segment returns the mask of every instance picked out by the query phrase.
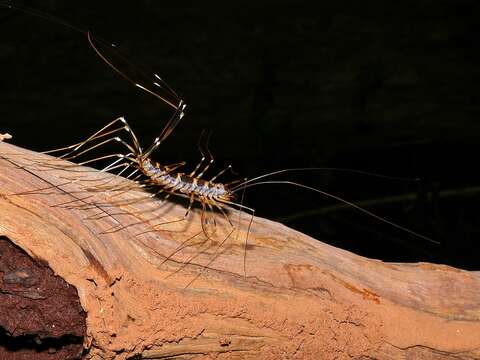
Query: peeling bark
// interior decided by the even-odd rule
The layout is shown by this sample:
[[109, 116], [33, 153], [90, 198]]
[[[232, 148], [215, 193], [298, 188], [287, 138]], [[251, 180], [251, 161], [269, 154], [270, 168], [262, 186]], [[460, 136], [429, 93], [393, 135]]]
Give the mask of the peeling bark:
[[[85, 185], [110, 181], [126, 181], [90, 170], [74, 173], [74, 167], [66, 171], [63, 162], [0, 142], [0, 235], [7, 237], [31, 256], [43, 260], [60, 276], [77, 289], [83, 309], [87, 312], [87, 335], [84, 345], [88, 350], [86, 357], [94, 359], [163, 358], [189, 359], [216, 358], [242, 359], [480, 359], [480, 275], [446, 266], [425, 263], [411, 264], [386, 263], [361, 257], [325, 244], [284, 226], [261, 218], [254, 219], [246, 254], [246, 274], [244, 274], [245, 237], [249, 219], [244, 215], [237, 232], [220, 246], [228, 233], [226, 221], [219, 215], [213, 246], [202, 234], [199, 210], [194, 210], [186, 221], [163, 225], [153, 232], [152, 225], [138, 221], [153, 214], [162, 222], [182, 217], [186, 208], [171, 202], [154, 212], [149, 211], [158, 201], [128, 201], [142, 195], [141, 189], [132, 189], [120, 195], [109, 192], [85, 192]], [[177, 252], [179, 246], [197, 233], [185, 248]], [[83, 180], [68, 184], [66, 177], [75, 177]], [[119, 224], [125, 228], [118, 231], [109, 231]], [[21, 196], [17, 193], [33, 190], [38, 190]], [[97, 205], [85, 209], [87, 203]], [[64, 184], [56, 189], [52, 185]]]

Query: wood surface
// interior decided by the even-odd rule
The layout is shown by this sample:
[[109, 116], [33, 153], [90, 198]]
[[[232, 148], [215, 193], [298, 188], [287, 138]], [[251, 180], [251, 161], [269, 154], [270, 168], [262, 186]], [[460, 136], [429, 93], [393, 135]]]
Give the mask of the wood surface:
[[[146, 359], [480, 359], [480, 274], [428, 263], [404, 264], [368, 259], [328, 245], [274, 222], [255, 217], [246, 247], [245, 240], [249, 218], [245, 213], [239, 221], [238, 212], [232, 211], [229, 218], [240, 229], [227, 238], [229, 225], [220, 213], [210, 216], [209, 221], [216, 217], [216, 231], [209, 240], [202, 232], [199, 208], [192, 211], [184, 222], [165, 223], [183, 216], [186, 208], [181, 204], [157, 199], [135, 200], [146, 195], [143, 191], [126, 180], [90, 169], [77, 167], [59, 160], [0, 142], [0, 236], [5, 236], [32, 256], [43, 260], [60, 276], [77, 289], [82, 306], [87, 313], [87, 335], [84, 346], [90, 350], [85, 357], [95, 359], [127, 359], [139, 355]], [[120, 186], [129, 191], [117, 191]]]

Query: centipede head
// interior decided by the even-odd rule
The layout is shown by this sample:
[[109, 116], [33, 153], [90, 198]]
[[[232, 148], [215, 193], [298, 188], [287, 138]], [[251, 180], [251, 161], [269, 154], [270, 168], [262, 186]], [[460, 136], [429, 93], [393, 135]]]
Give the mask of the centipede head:
[[236, 200], [237, 196], [225, 185], [221, 183], [217, 183], [213, 186], [215, 186], [217, 196], [216, 194], [215, 198], [218, 200], [222, 202], [233, 202]]

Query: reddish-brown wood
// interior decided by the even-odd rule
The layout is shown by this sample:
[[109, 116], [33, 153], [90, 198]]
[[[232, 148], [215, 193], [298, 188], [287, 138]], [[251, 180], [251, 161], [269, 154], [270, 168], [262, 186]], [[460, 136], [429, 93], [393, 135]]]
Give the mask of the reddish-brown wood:
[[[87, 313], [87, 358], [125, 359], [140, 353], [144, 359], [182, 358], [277, 359], [480, 359], [480, 275], [446, 266], [425, 263], [413, 264], [393, 264], [365, 258], [320, 242], [280, 224], [259, 218], [254, 219], [246, 254], [246, 278], [243, 269], [247, 216], [241, 221], [239, 234], [234, 233], [221, 248], [223, 252], [213, 260], [219, 243], [225, 236], [227, 225], [219, 214], [215, 239], [217, 243], [202, 253], [198, 244], [174, 253], [181, 243], [201, 230], [198, 211], [193, 211], [186, 221], [163, 226], [157, 231], [140, 234], [153, 228], [146, 223], [134, 225], [116, 232], [104, 233], [116, 224], [132, 224], [153, 214], [162, 222], [180, 217], [186, 212], [181, 205], [170, 203], [153, 213], [148, 211], [158, 200], [120, 204], [118, 199], [126, 200], [141, 196], [141, 190], [132, 189], [118, 196], [108, 192], [85, 192], [86, 178], [104, 183], [113, 176], [89, 170], [73, 173], [80, 168], [65, 169], [63, 162], [0, 142], [0, 235], [7, 237], [33, 257], [44, 259], [56, 273], [77, 288], [82, 306]], [[70, 203], [74, 208], [59, 205], [88, 195], [83, 203], [115, 203], [113, 207], [103, 208], [118, 215], [98, 219], [99, 208], [79, 209], [80, 202]], [[65, 177], [83, 179], [57, 189], [48, 186], [68, 182]], [[47, 189], [24, 195], [11, 194], [43, 188]], [[192, 256], [196, 257], [186, 266], [182, 265]], [[173, 254], [172, 259], [164, 263], [165, 257]], [[204, 235], [199, 235], [194, 241], [201, 241]], [[13, 164], [29, 165], [22, 168]]]
[[76, 289], [64, 281], [61, 277], [54, 275], [51, 269], [47, 265], [32, 258], [4, 237], [0, 236], [0, 360], [54, 360], [79, 359], [83, 352], [83, 341], [85, 336], [86, 326], [85, 320], [86, 315], [81, 306]]

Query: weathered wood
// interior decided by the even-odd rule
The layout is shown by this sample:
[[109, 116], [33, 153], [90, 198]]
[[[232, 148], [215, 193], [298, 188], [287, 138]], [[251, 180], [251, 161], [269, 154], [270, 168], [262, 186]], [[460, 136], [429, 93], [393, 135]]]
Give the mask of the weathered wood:
[[[105, 183], [111, 176], [88, 170], [77, 172], [52, 168], [63, 163], [50, 158], [0, 142], [0, 232], [32, 256], [45, 260], [54, 271], [78, 289], [82, 306], [88, 314], [86, 347], [90, 349], [87, 358], [124, 359], [138, 354], [147, 359], [179, 358], [284, 359], [413, 359], [480, 359], [480, 275], [446, 266], [423, 263], [415, 264], [393, 264], [364, 258], [320, 242], [277, 223], [258, 218], [254, 219], [246, 254], [246, 278], [243, 270], [245, 235], [248, 218], [245, 214], [238, 234], [234, 233], [221, 248], [221, 254], [216, 250], [227, 232], [225, 221], [219, 214], [215, 246], [208, 248], [209, 242], [188, 247], [176, 253], [179, 244], [201, 231], [199, 211], [192, 212], [187, 221], [161, 226], [158, 231], [137, 234], [153, 229], [146, 222], [109, 233], [104, 232], [119, 223], [132, 224], [154, 213], [162, 222], [183, 216], [185, 208], [177, 204], [167, 204], [153, 213], [146, 211], [160, 200], [119, 204], [119, 200], [131, 199], [142, 195], [141, 191], [132, 189], [120, 195], [107, 192], [85, 192], [86, 177]], [[79, 205], [89, 203], [116, 203], [102, 210], [118, 214], [98, 218], [101, 208], [81, 209]], [[51, 184], [69, 183], [66, 177], [83, 179], [56, 189]], [[68, 204], [74, 208], [57, 205], [73, 201], [73, 197], [92, 197]], [[22, 196], [17, 193], [45, 188]], [[206, 241], [202, 233], [193, 241]], [[24, 169], [13, 164], [29, 164]], [[192, 256], [191, 264], [183, 265]], [[141, 211], [135, 216], [126, 214]], [[168, 262], [164, 258], [174, 254]]]

